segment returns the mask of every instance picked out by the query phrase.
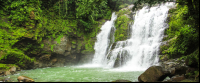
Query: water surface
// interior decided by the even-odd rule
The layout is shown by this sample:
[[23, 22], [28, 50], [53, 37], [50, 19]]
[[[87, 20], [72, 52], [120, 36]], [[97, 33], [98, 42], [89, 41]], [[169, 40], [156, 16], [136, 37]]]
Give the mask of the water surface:
[[53, 68], [43, 68], [31, 70], [28, 70], [18, 71], [17, 74], [13, 75], [11, 75], [4, 77], [0, 77], [0, 79], [3, 78], [7, 78], [13, 79], [11, 80], [17, 82], [17, 77], [22, 75], [27, 76], [35, 80], [35, 82], [109, 82], [120, 79], [129, 80], [133, 82], [139, 81], [138, 80], [137, 81], [138, 77], [140, 74], [144, 72], [142, 71], [121, 71], [116, 69], [112, 69], [96, 67], [92, 68], [80, 67], [57, 67]]

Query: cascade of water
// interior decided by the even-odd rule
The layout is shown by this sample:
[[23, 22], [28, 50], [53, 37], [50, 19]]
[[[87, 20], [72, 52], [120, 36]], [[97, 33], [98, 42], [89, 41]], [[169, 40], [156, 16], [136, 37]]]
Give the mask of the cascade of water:
[[[150, 7], [152, 8], [144, 7], [138, 11], [137, 12], [134, 18], [134, 23], [131, 27], [131, 37], [128, 39], [124, 41], [119, 41], [115, 44], [109, 43], [113, 40], [110, 40], [109, 38], [111, 31], [111, 29], [114, 28], [114, 22], [117, 18], [117, 17], [114, 12], [112, 15], [111, 21], [107, 21], [101, 28], [101, 32], [97, 35], [97, 41], [94, 48], [95, 50], [95, 54], [92, 62], [93, 64], [111, 68], [114, 67], [121, 67], [122, 70], [129, 70], [134, 71], [138, 70], [142, 71], [148, 68], [149, 66], [158, 64], [158, 60], [159, 60], [158, 56], [158, 52], [161, 41], [163, 37], [164, 31], [167, 27], [167, 23], [165, 23], [168, 14], [168, 10], [175, 5], [173, 4], [175, 3], [166, 3], [164, 4], [159, 5], [161, 6]], [[111, 49], [112, 45], [114, 45], [114, 49]]]
[[118, 41], [115, 47], [112, 51], [110, 55], [111, 55], [107, 62], [109, 67], [121, 67], [121, 69], [130, 70], [134, 71], [137, 70], [144, 70], [148, 68], [149, 66], [153, 65], [157, 65], [159, 60], [158, 55], [159, 47], [164, 34], [164, 31], [167, 27], [167, 23], [165, 23], [168, 14], [168, 10], [175, 4], [173, 3], [166, 3], [159, 6], [152, 7], [149, 9], [146, 7], [144, 7], [136, 13], [134, 23], [132, 26], [131, 37], [125, 41]]
[[115, 29], [114, 25], [114, 21], [117, 19], [117, 15], [114, 14], [116, 13], [112, 13], [112, 15], [111, 20], [106, 22], [101, 28], [101, 32], [97, 35], [97, 42], [95, 42], [95, 47], [94, 45], [95, 52], [94, 57], [92, 61], [92, 64], [102, 66], [106, 64], [104, 60], [106, 59], [106, 58], [105, 54], [106, 55], [108, 51], [107, 50], [111, 47], [109, 47], [111, 42], [113, 41], [109, 39], [114, 39], [110, 37], [113, 35], [110, 34], [111, 30], [114, 30]]

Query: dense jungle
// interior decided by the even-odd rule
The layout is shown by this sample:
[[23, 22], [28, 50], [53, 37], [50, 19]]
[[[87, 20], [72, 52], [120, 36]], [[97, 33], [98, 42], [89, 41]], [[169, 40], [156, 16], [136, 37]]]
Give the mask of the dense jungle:
[[[139, 72], [137, 77], [134, 77], [134, 80], [125, 79], [125, 78], [129, 77], [131, 79], [132, 73], [122, 73], [128, 77], [121, 76], [123, 78], [111, 78], [107, 81], [120, 82], [156, 82], [160, 81], [175, 82], [199, 82], [199, 0], [0, 0], [0, 76], [0, 80], [10, 82], [17, 81], [17, 77], [25, 82], [37, 81], [39, 77], [35, 80], [36, 77], [27, 76], [19, 76], [18, 72], [22, 73], [26, 75], [23, 71], [29, 72], [29, 70], [35, 70], [49, 67], [54, 68], [61, 67], [61, 69], [53, 69], [67, 74], [71, 69], [62, 69], [69, 66], [80, 65], [91, 62], [94, 57], [96, 49], [94, 49], [96, 40], [98, 40], [97, 35], [102, 31], [101, 28], [106, 22], [112, 20], [112, 15], [114, 11], [117, 15], [114, 24], [115, 29], [112, 28], [110, 35], [114, 36], [110, 38], [108, 46], [113, 50], [119, 41], [124, 41], [127, 39], [131, 38], [129, 31], [131, 30], [130, 26], [136, 22], [136, 19], [133, 19], [137, 11], [141, 10], [145, 5], [149, 8], [160, 5], [164, 3], [171, 2], [175, 3], [174, 7], [169, 9], [166, 21], [167, 27], [164, 31], [164, 36], [161, 41], [162, 43], [159, 47], [159, 52], [158, 54], [160, 66], [151, 65], [146, 71]], [[113, 68], [121, 67], [120, 66], [122, 62], [118, 65], [117, 61], [121, 60], [118, 55], [114, 64]], [[84, 70], [88, 72], [96, 73], [96, 70]], [[75, 81], [83, 82], [87, 81], [92, 82], [89, 80], [77, 80]], [[7, 78], [12, 75], [17, 75], [14, 77]], [[108, 56], [109, 60], [112, 56], [108, 54]], [[61, 80], [53, 80], [53, 82], [57, 82]], [[53, 73], [49, 70], [46, 70], [46, 72]], [[105, 77], [110, 75], [106, 73], [104, 77]], [[71, 82], [66, 80], [61, 81], [64, 82]], [[52, 81], [52, 80], [45, 80], [45, 82]], [[113, 76], [117, 74], [109, 74]], [[79, 78], [84, 77], [84, 75], [79, 77]], [[168, 80], [165, 79], [169, 76]], [[108, 53], [108, 47], [106, 52]], [[81, 73], [77, 74], [81, 76]], [[153, 79], [151, 75], [154, 75]], [[93, 79], [93, 82], [97, 81]], [[97, 80], [100, 81], [104, 80]]]

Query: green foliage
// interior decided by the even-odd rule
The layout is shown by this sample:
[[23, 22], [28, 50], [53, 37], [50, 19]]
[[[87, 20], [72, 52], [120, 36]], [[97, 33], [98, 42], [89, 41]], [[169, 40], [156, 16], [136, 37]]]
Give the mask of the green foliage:
[[108, 6], [113, 10], [117, 11], [126, 6], [126, 4], [132, 4], [137, 1], [139, 0], [108, 0]]
[[[122, 41], [126, 39], [127, 39], [128, 35], [128, 27], [129, 29], [128, 24], [130, 20], [126, 15], [122, 15], [118, 17], [115, 23], [116, 30], [115, 33], [115, 42], [118, 41]], [[120, 11], [119, 12], [120, 14]]]
[[72, 41], [72, 44], [76, 44], [76, 42], [74, 41]]
[[[189, 55], [185, 56], [183, 56], [180, 58], [187, 59], [189, 61], [188, 64], [189, 65], [195, 64], [193, 63], [199, 64], [199, 47], [198, 49], [194, 51], [194, 52]], [[198, 67], [200, 66], [198, 65], [197, 65]]]
[[54, 44], [52, 45], [51, 46], [51, 51], [53, 51]]
[[105, 19], [111, 19], [112, 13], [112, 11], [110, 10], [108, 11], [107, 12], [104, 18]]
[[44, 44], [41, 44], [41, 48], [45, 47], [44, 46]]
[[[165, 33], [168, 35], [168, 36], [164, 39], [169, 41], [168, 45], [161, 46], [161, 50], [162, 54], [166, 55], [170, 58], [179, 58], [179, 60], [186, 59], [184, 60], [188, 60], [189, 64], [187, 65], [194, 64], [199, 64], [199, 34], [198, 27], [199, 29], [197, 22], [199, 21], [195, 18], [200, 18], [196, 16], [199, 14], [195, 15], [190, 13], [192, 13], [190, 8], [192, 7], [187, 5], [191, 2], [190, 1], [182, 0], [184, 1], [177, 0], [178, 5], [177, 6], [176, 8], [172, 9], [170, 9], [169, 13], [171, 17], [170, 16], [169, 27]], [[198, 6], [198, 4], [196, 4], [192, 6]]]
[[185, 7], [179, 9], [173, 12], [177, 15], [172, 15], [174, 16], [170, 18], [170, 21], [169, 26], [170, 24], [168, 31], [166, 32], [171, 34], [167, 35], [170, 37], [168, 38], [171, 38], [175, 36], [176, 33], [177, 35], [177, 32], [180, 28], [181, 30], [181, 28], [185, 22], [184, 20], [183, 22], [183, 15], [187, 13], [188, 11], [188, 10], [187, 6], [183, 6]]
[[[32, 61], [35, 59], [28, 56], [32, 56], [35, 54], [39, 53], [42, 48], [44, 47], [44, 43], [41, 42], [45, 39], [55, 39], [60, 45], [61, 39], [64, 35], [71, 37], [84, 37], [84, 44], [87, 51], [94, 51], [93, 46], [94, 42], [91, 38], [96, 36], [100, 29], [98, 20], [103, 19], [110, 19], [113, 9], [109, 6], [111, 6], [110, 2], [115, 3], [110, 0], [48, 0], [50, 1], [42, 0], [0, 0], [0, 49], [3, 55], [1, 55], [0, 60], [3, 59], [8, 60], [12, 58], [12, 57], [16, 57], [16, 63], [12, 63], [15, 64], [22, 65], [28, 61]], [[29, 44], [19, 44], [22, 38], [27, 38], [35, 41], [39, 45]], [[53, 45], [51, 45], [51, 51], [53, 51]], [[124, 4], [126, 2], [121, 0]], [[132, 0], [126, 0], [130, 2]]]
[[94, 52], [94, 46], [93, 48], [95, 41], [91, 40], [91, 36], [87, 35], [84, 36], [85, 49], [87, 49], [83, 51], [90, 52]]
[[[115, 33], [115, 42], [118, 41], [122, 41], [126, 39], [127, 39], [128, 35], [128, 27], [129, 29], [128, 25], [131, 21], [130, 20], [126, 15], [128, 15], [132, 12], [131, 11], [127, 9], [126, 11], [126, 9], [124, 10], [122, 9], [117, 12], [118, 17], [115, 23], [116, 30]], [[123, 4], [125, 5], [120, 5], [123, 7], [127, 6], [129, 4]]]
[[191, 17], [190, 18], [186, 20], [184, 19], [188, 11], [188, 7], [186, 5], [184, 6], [178, 6], [177, 10], [173, 12], [176, 14], [172, 16], [169, 23], [169, 29], [167, 30], [167, 34], [169, 39], [175, 37], [175, 36], [177, 37], [175, 41], [173, 41], [173, 42], [170, 46], [168, 52], [171, 56], [178, 55], [176, 54], [181, 55], [179, 54], [183, 55], [186, 55], [192, 53], [192, 51], [196, 49], [198, 45], [198, 33], [194, 27], [193, 29], [194, 25], [195, 24], [193, 24], [195, 20]]
[[132, 12], [130, 10], [119, 10], [119, 12], [117, 12], [118, 16], [119, 16], [126, 14], [128, 15]]
[[120, 5], [119, 8], [120, 9], [127, 7], [129, 4], [125, 4], [127, 3]]
[[15, 63], [11, 63], [14, 64], [24, 66], [24, 64], [26, 64], [28, 60], [28, 62], [32, 62], [35, 60], [31, 58], [23, 53], [23, 51], [16, 49], [12, 49], [8, 48], [10, 49], [6, 50], [6, 54], [2, 57], [1, 56], [0, 61], [2, 59], [6, 60], [7, 58], [9, 60], [11, 58], [15, 58], [15, 62], [14, 60]]
[[[38, 13], [42, 12], [41, 11], [39, 8], [40, 5], [38, 0], [31, 1], [21, 0], [15, 1], [17, 0], [6, 0], [8, 1], [4, 1], [4, 2], [1, 6], [1, 17], [4, 18], [0, 20], [1, 21], [0, 26], [1, 27], [0, 32], [0, 50], [5, 53], [4, 54], [1, 58], [2, 59], [6, 59], [13, 58], [10, 56], [16, 57], [16, 61], [18, 59], [17, 63], [14, 64], [22, 64], [24, 63], [24, 59], [32, 61], [32, 59], [26, 55], [25, 55], [23, 51], [27, 51], [29, 47], [30, 49], [32, 45], [28, 45], [27, 48], [19, 49], [21, 50], [12, 47], [14, 44], [18, 42], [21, 37], [29, 37], [33, 36], [31, 34], [33, 31], [33, 29], [35, 25], [33, 20], [31, 18], [30, 20], [31, 14], [31, 12], [34, 12], [33, 19], [38, 20], [37, 18], [39, 17]], [[30, 30], [31, 28], [32, 30]], [[5, 6], [2, 6], [3, 5]]]
[[63, 36], [62, 34], [56, 38], [57, 43], [59, 43], [60, 45], [61, 39]]
[[105, 15], [110, 13], [110, 10], [108, 6], [107, 5], [107, 0], [77, 0], [76, 3], [77, 8], [76, 9], [76, 18], [79, 19], [78, 22], [80, 29], [79, 27], [80, 32], [81, 30], [85, 32], [86, 33], [90, 32], [89, 33], [93, 30], [92, 25], [94, 25], [98, 22], [95, 21], [97, 20], [104, 17], [105, 18], [109, 17], [107, 16], [109, 15]]
[[8, 70], [10, 67], [7, 66], [7, 64], [1, 64], [0, 62], [0, 69], [3, 69]]

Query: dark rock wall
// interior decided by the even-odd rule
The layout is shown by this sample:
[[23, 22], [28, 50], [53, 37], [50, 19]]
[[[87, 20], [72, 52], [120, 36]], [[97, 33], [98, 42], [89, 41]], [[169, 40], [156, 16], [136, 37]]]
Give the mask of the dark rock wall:
[[[60, 45], [54, 38], [48, 39], [43, 40], [44, 46], [42, 50], [47, 53], [42, 54], [36, 62], [34, 62], [34, 68], [51, 67], [63, 66], [67, 66], [81, 64], [89, 62], [93, 57], [94, 52], [81, 52], [87, 49], [85, 49], [85, 44], [83, 39], [81, 38], [70, 38], [66, 36], [63, 36], [61, 39]], [[54, 45], [53, 47], [53, 51], [51, 48], [52, 45]]]

